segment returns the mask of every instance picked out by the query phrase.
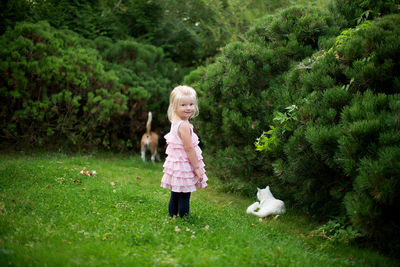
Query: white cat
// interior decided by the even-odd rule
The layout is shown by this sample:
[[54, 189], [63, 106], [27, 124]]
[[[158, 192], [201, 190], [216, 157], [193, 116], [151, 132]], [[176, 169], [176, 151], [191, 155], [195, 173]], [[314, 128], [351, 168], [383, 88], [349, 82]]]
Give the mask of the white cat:
[[270, 215], [282, 214], [285, 213], [285, 205], [283, 201], [275, 198], [272, 194], [268, 185], [265, 189], [261, 189], [257, 188], [258, 192], [257, 193], [257, 197], [260, 202], [256, 202], [249, 206], [246, 210], [247, 214], [253, 214], [261, 218]]

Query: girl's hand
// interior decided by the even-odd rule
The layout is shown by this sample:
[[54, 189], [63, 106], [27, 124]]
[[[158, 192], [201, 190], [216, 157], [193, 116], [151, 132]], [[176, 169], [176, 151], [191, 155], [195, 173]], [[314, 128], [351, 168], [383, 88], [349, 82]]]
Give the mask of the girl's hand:
[[203, 174], [201, 170], [199, 169], [201, 168], [196, 168], [195, 170], [195, 174], [198, 178], [199, 182], [202, 182], [203, 178]]

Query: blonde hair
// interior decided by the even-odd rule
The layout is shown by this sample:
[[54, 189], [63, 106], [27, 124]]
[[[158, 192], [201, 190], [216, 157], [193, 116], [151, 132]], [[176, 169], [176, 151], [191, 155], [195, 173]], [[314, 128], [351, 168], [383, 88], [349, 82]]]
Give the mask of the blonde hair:
[[193, 114], [189, 119], [196, 117], [199, 113], [199, 110], [197, 100], [197, 94], [195, 90], [191, 87], [184, 85], [179, 85], [173, 89], [170, 95], [169, 105], [167, 115], [168, 113], [168, 119], [172, 122], [175, 118], [176, 116], [175, 111], [178, 107], [179, 103], [183, 96], [187, 96], [192, 97], [195, 105], [195, 110]]

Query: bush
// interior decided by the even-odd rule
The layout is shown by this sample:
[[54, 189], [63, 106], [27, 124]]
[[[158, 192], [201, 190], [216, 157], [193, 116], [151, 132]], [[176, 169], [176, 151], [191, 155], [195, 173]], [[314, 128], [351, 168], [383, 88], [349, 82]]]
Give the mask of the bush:
[[[2, 129], [1, 142], [13, 142], [22, 141], [35, 144], [65, 143], [81, 146], [87, 145], [118, 149], [137, 148], [144, 129], [149, 109], [155, 113], [155, 119], [164, 115], [167, 107], [168, 93], [173, 83], [168, 79], [175, 73], [167, 70], [177, 68], [170, 60], [166, 60], [162, 50], [148, 45], [142, 45], [133, 41], [121, 41], [114, 44], [105, 40], [93, 43], [68, 30], [57, 30], [51, 27], [45, 22], [34, 24], [22, 23], [6, 32], [0, 39], [2, 49], [0, 53], [0, 71], [2, 78], [0, 82], [1, 109], [0, 114], [0, 125]], [[96, 49], [90, 48], [102, 45], [105, 61]], [[153, 97], [156, 101], [146, 102]], [[158, 124], [161, 129], [165, 122]]]
[[353, 190], [348, 192], [344, 199], [347, 213], [354, 225], [366, 236], [372, 239], [380, 246], [397, 252], [399, 247], [396, 243], [388, 242], [388, 240], [396, 240], [400, 237], [397, 229], [400, 224], [399, 218], [400, 210], [397, 206], [399, 199], [398, 191], [400, 187], [400, 139], [398, 121], [398, 116], [400, 109], [400, 94], [390, 95], [374, 95], [368, 90], [365, 94], [356, 96], [350, 106], [343, 111], [343, 128], [347, 129], [339, 141], [339, 148], [337, 159], [343, 166], [344, 172], [353, 174], [354, 179]]
[[288, 183], [289, 187], [300, 188], [299, 193], [293, 195], [296, 203], [307, 203], [306, 207], [311, 211], [333, 216], [346, 214], [357, 231], [380, 246], [384, 245], [385, 249], [394, 248], [394, 244], [387, 242], [397, 235], [396, 229], [400, 222], [393, 217], [399, 210], [394, 204], [398, 198], [394, 192], [399, 190], [399, 176], [400, 170], [397, 162], [399, 142], [399, 127], [398, 123], [400, 82], [398, 78], [400, 69], [399, 63], [400, 15], [390, 15], [342, 33], [338, 38], [335, 46], [315, 61], [310, 70], [296, 69], [291, 71], [288, 85], [301, 90], [292, 93], [303, 97], [298, 100], [299, 111], [297, 115], [300, 119], [297, 128], [284, 146], [285, 156], [277, 161], [280, 165], [281, 171], [279, 177]]
[[[202, 77], [193, 86], [199, 90], [200, 119], [198, 121], [199, 131], [205, 148], [212, 152], [216, 152], [217, 156], [216, 160], [212, 163], [219, 172], [221, 179], [228, 181], [240, 178], [245, 181], [252, 180], [252, 174], [256, 173], [260, 175], [271, 172], [271, 168], [262, 162], [252, 161], [258, 157], [257, 153], [253, 148], [250, 140], [254, 140], [261, 129], [260, 121], [270, 108], [263, 103], [261, 93], [269, 81], [264, 77], [270, 72], [270, 67], [263, 63], [263, 59], [272, 59], [272, 51], [253, 44], [246, 44], [234, 43], [222, 51], [223, 55], [205, 69], [199, 71], [186, 78], [185, 82], [195, 79], [191, 76]], [[220, 158], [221, 153], [226, 156]], [[262, 68], [265, 72], [259, 72]]]
[[336, 0], [331, 3], [332, 12], [339, 14], [343, 19], [344, 27], [353, 27], [359, 24], [368, 19], [373, 19], [382, 16], [399, 12], [398, 5], [399, 4], [398, 0]]
[[352, 225], [348, 224], [346, 216], [342, 216], [331, 219], [325, 224], [320, 227], [313, 232], [312, 236], [318, 236], [323, 237], [335, 242], [339, 242], [347, 244], [351, 243], [359, 237], [360, 237], [360, 233], [356, 230], [354, 228]]
[[[400, 65], [400, 15], [379, 17], [338, 33], [338, 28], [329, 16], [311, 9], [291, 8], [282, 11], [276, 15], [263, 18], [248, 33], [248, 41], [243, 43], [233, 43], [225, 47], [215, 63], [191, 73], [185, 80], [200, 90], [200, 115], [198, 124], [206, 149], [216, 155], [211, 164], [222, 179], [233, 191], [249, 191], [240, 182], [245, 181], [261, 186], [269, 184], [277, 188], [278, 196], [299, 208], [326, 218], [334, 216], [347, 216], [346, 224], [352, 223], [352, 231], [386, 249], [397, 248], [390, 240], [397, 235], [399, 210], [395, 205], [399, 188], [398, 148], [400, 144], [398, 117], [399, 111]], [[263, 130], [277, 138], [267, 152], [261, 153], [251, 150], [250, 145]], [[296, 105], [295, 114], [289, 114], [284, 108]], [[285, 118], [293, 115], [296, 119], [287, 124]]]
[[31, 2], [23, 0], [15, 0], [11, 1], [0, 1], [0, 36], [6, 31], [8, 27], [13, 28], [16, 22], [26, 20], [31, 16]]
[[286, 88], [281, 87], [287, 72], [295, 61], [312, 55], [313, 49], [317, 47], [320, 40], [327, 40], [334, 31], [329, 29], [329, 24], [334, 27], [333, 20], [326, 14], [310, 8], [289, 8], [259, 21], [247, 34], [249, 41], [242, 43], [231, 43], [223, 49], [221, 54], [212, 64], [193, 72], [185, 78], [185, 83], [189, 83], [200, 92], [200, 115], [198, 122], [203, 141], [207, 150], [223, 156], [218, 156], [212, 161], [221, 177], [227, 182], [236, 180], [249, 182], [261, 186], [268, 182], [279, 183], [273, 177], [272, 161], [283, 152], [278, 149], [267, 155], [253, 150], [253, 143], [265, 126], [272, 122], [274, 109], [283, 110], [293, 99]]

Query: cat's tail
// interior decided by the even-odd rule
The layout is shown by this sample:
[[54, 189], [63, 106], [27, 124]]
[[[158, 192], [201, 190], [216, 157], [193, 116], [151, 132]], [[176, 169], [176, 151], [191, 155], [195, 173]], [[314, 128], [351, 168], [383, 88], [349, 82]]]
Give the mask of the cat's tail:
[[272, 211], [268, 210], [260, 210], [258, 211], [251, 211], [250, 213], [257, 216], [261, 218], [267, 217], [267, 216], [275, 214]]
[[270, 209], [262, 210], [255, 212], [253, 212], [253, 214], [261, 218], [268, 217], [266, 216], [273, 215], [280, 215], [285, 213], [285, 208], [273, 208], [275, 209]]
[[247, 208], [246, 213], [249, 214], [254, 214], [257, 209], [259, 208], [260, 204], [259, 202], [256, 202], [254, 203]]

